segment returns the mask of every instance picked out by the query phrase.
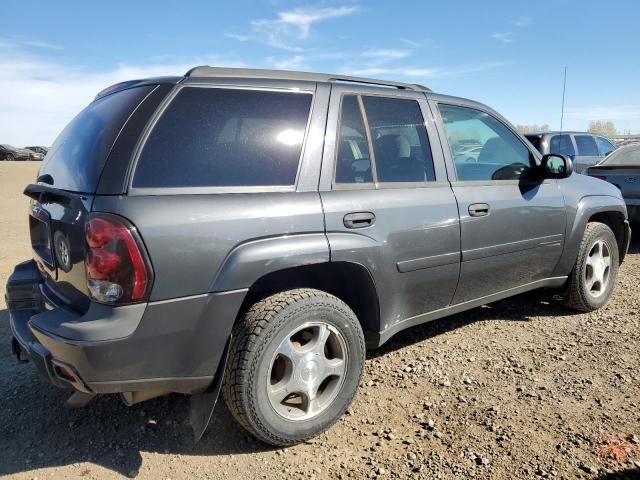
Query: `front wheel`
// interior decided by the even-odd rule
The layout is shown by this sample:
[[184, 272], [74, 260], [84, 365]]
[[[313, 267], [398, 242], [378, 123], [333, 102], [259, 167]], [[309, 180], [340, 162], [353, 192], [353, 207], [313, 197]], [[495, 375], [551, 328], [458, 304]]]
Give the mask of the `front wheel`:
[[322, 291], [310, 289], [297, 289], [276, 294], [254, 304], [234, 327], [232, 343], [224, 381], [224, 397], [228, 407], [238, 422], [247, 430], [261, 440], [272, 445], [285, 446], [303, 442], [325, 431], [340, 418], [353, 400], [362, 375], [365, 357], [365, 345], [362, 329], [353, 311], [338, 298]]
[[568, 280], [562, 302], [566, 307], [585, 312], [592, 311], [602, 307], [607, 303], [613, 291], [619, 266], [619, 257], [618, 246], [615, 236], [610, 228], [605, 224], [598, 222], [589, 222], [587, 226], [580, 246], [576, 262]]
[[13, 161], [14, 159], [14, 158], [13, 154], [10, 153], [6, 155], [6, 160], [9, 161]]

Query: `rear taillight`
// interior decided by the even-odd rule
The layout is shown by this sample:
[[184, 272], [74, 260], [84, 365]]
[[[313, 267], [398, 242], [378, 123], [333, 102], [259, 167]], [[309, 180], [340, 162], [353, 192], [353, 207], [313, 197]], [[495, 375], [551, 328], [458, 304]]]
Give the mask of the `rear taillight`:
[[85, 225], [86, 256], [85, 261], [88, 289], [93, 298], [102, 303], [114, 304], [133, 303], [143, 301], [148, 297], [153, 278], [152, 269], [143, 244], [134, 226], [123, 218], [110, 214], [97, 213], [91, 215]]
[[597, 178], [602, 180], [606, 180], [607, 178], [606, 176], [598, 175], [593, 175], [594, 178]]

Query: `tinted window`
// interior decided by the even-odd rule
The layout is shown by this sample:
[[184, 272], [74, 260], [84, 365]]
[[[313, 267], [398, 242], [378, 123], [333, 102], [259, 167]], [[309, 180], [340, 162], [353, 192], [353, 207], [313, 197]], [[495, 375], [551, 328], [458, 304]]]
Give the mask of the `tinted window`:
[[597, 146], [593, 136], [589, 135], [575, 135], [576, 146], [579, 156], [598, 156], [599, 154]]
[[606, 138], [600, 137], [596, 137], [598, 143], [599, 151], [599, 152], [601, 156], [605, 156], [609, 154], [611, 152], [617, 148], [609, 142]]
[[181, 90], [162, 115], [152, 131], [141, 153], [133, 182], [133, 187], [218, 187], [241, 186], [289, 186], [295, 183], [312, 96], [300, 93], [188, 87]]
[[541, 152], [542, 135], [526, 135], [527, 140], [540, 152]]
[[418, 102], [414, 100], [401, 99], [384, 97], [364, 96], [363, 101], [372, 141], [378, 182], [422, 182], [435, 180], [434, 170], [430, 147], [424, 122]]
[[533, 159], [532, 155], [528, 149], [514, 133], [493, 117], [481, 111], [464, 107], [440, 104], [439, 108], [455, 162], [458, 180], [510, 180], [519, 179], [524, 172], [529, 169]]
[[353, 95], [343, 96], [342, 102], [341, 115], [336, 164], [335, 183], [368, 183], [373, 181], [370, 158], [364, 123], [357, 97]]
[[59, 135], [50, 149], [40, 169], [39, 175], [49, 174], [53, 177], [55, 187], [65, 190], [88, 193], [94, 193], [108, 155], [123, 125], [136, 107], [154, 87], [137, 87], [117, 92], [94, 101], [78, 114]]
[[550, 142], [549, 153], [556, 154], [560, 154], [574, 157], [575, 153], [572, 141], [570, 135], [556, 135], [550, 138]]

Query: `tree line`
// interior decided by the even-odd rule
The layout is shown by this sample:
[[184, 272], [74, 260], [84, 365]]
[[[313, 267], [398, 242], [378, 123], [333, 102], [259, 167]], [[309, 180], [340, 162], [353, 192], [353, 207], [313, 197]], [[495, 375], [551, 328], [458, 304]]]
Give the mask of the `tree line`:
[[[612, 121], [598, 120], [594, 120], [590, 122], [588, 130], [591, 133], [604, 136], [610, 138], [616, 137], [618, 133], [613, 122]], [[547, 132], [551, 130], [548, 124], [519, 124], [515, 127], [522, 133], [526, 133]]]

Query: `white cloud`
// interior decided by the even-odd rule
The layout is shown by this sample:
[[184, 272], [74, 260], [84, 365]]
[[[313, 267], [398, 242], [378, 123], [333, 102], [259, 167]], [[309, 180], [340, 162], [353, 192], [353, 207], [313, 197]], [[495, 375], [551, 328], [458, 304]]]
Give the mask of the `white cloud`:
[[524, 16], [520, 16], [515, 20], [511, 23], [516, 26], [521, 28], [525, 28], [531, 25], [533, 20], [529, 17]]
[[268, 57], [267, 60], [274, 68], [284, 70], [292, 70], [299, 69], [303, 68], [305, 57], [301, 55], [295, 55], [290, 57], [284, 58], [280, 58]]
[[161, 64], [133, 65], [123, 64], [99, 71], [69, 66], [28, 56], [24, 54], [0, 57], [0, 143], [8, 143], [20, 146], [37, 144], [50, 145], [58, 134], [71, 119], [93, 99], [98, 92], [108, 86], [121, 81], [159, 76], [173, 75], [180, 76], [195, 65], [213, 63], [222, 66], [245, 66], [237, 62], [231, 62], [215, 57], [198, 58], [191, 61], [178, 61]]
[[378, 66], [350, 69], [343, 69], [343, 73], [349, 73], [353, 75], [370, 76], [382, 75], [407, 77], [413, 79], [423, 79], [446, 78], [458, 77], [470, 75], [497, 68], [504, 64], [500, 62], [485, 62], [457, 66], [441, 67], [428, 67], [404, 66], [400, 67]]
[[511, 43], [514, 41], [512, 32], [505, 32], [503, 33], [492, 33], [491, 37], [504, 43]]
[[422, 46], [422, 43], [417, 41], [405, 38], [401, 38], [400, 41], [405, 44], [415, 48]]
[[386, 61], [401, 59], [408, 57], [413, 53], [409, 50], [399, 49], [376, 49], [374, 50], [369, 50], [362, 53], [362, 56], [365, 57]]
[[26, 47], [41, 49], [58, 50], [62, 50], [63, 46], [49, 42], [35, 39], [28, 39], [12, 36], [10, 37], [0, 37], [0, 48], [15, 49]]
[[353, 14], [359, 9], [355, 6], [332, 8], [312, 8], [308, 7], [298, 8], [288, 11], [277, 12], [277, 19], [260, 19], [251, 21], [251, 35], [232, 33], [227, 33], [226, 37], [242, 41], [253, 40], [273, 47], [291, 51], [300, 51], [304, 49], [296, 44], [306, 39], [310, 34], [313, 25], [320, 22]]

